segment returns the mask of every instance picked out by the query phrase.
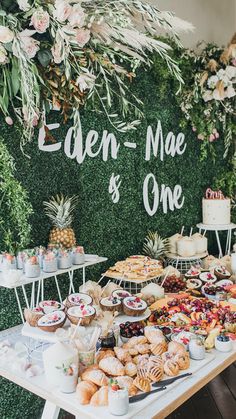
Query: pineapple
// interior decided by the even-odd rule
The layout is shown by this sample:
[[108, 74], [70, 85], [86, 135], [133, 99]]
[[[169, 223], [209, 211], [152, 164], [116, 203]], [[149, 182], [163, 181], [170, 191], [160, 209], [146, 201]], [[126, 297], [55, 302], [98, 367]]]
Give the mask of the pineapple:
[[65, 196], [62, 194], [51, 198], [48, 202], [46, 201], [43, 202], [45, 209], [45, 213], [49, 218], [52, 222], [53, 226], [50, 232], [49, 239], [49, 245], [59, 245], [68, 248], [72, 247], [76, 245], [76, 239], [74, 231], [71, 226], [73, 220], [73, 216], [72, 214], [76, 207], [78, 202], [78, 196], [74, 195], [71, 197]]
[[162, 259], [169, 250], [169, 243], [168, 239], [164, 239], [159, 236], [157, 232], [153, 232], [149, 231], [144, 241], [143, 250], [144, 254], [145, 254], [154, 259]]

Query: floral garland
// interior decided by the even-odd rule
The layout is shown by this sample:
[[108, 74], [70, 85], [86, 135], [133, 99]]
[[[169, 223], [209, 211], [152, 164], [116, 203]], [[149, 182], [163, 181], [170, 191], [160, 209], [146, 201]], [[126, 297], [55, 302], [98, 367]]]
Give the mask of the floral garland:
[[[128, 129], [135, 129], [142, 115], [141, 100], [129, 92], [128, 84], [133, 79], [140, 64], [150, 65], [149, 53], [155, 51], [162, 57], [171, 73], [175, 76], [179, 83], [183, 82], [179, 68], [169, 54], [171, 49], [168, 44], [157, 39], [160, 30], [164, 30], [174, 37], [175, 42], [179, 44], [178, 32], [193, 30], [192, 25], [174, 16], [168, 12], [163, 12], [141, 0], [18, 0], [14, 2], [10, 0], [4, 0], [0, 15], [0, 108], [8, 125], [14, 124], [10, 114], [12, 108], [24, 129], [23, 144], [32, 137], [33, 129], [44, 116], [45, 112], [54, 109], [61, 110], [65, 120], [72, 116], [74, 120], [75, 132], [79, 125], [78, 110], [87, 103], [91, 103], [91, 109], [105, 113], [111, 124], [118, 130], [124, 132]], [[126, 122], [130, 113], [137, 118], [131, 122]]]
[[199, 54], [193, 51], [188, 51], [183, 54], [183, 59], [191, 61], [197, 70], [190, 79], [190, 81], [183, 90], [181, 98], [181, 108], [185, 117], [185, 125], [191, 124], [192, 129], [196, 134], [198, 140], [202, 141], [201, 149], [202, 153], [202, 158], [206, 158], [209, 150], [215, 157], [215, 152], [213, 143], [219, 139], [223, 138], [225, 148], [224, 157], [226, 157], [231, 147], [235, 153], [235, 147], [236, 121], [235, 119], [236, 113], [236, 37], [235, 35], [225, 50], [212, 45], [208, 46]]

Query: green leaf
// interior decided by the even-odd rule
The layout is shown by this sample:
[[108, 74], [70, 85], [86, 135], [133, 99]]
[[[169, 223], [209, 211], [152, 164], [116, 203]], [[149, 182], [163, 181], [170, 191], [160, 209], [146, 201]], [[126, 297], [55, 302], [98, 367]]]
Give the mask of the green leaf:
[[40, 50], [37, 54], [37, 57], [40, 63], [43, 67], [47, 67], [49, 64], [52, 58], [52, 55], [50, 51], [46, 49], [44, 49]]
[[13, 94], [15, 97], [19, 89], [20, 85], [19, 71], [16, 60], [15, 62], [14, 60], [13, 62], [11, 76], [11, 81], [13, 93]]

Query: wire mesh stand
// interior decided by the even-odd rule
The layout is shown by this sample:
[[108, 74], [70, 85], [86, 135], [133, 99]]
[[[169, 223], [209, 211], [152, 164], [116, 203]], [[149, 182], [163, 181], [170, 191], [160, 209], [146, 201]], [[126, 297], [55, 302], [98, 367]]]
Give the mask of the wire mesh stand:
[[121, 278], [117, 279], [112, 279], [112, 283], [113, 282], [119, 286], [122, 286], [123, 289], [131, 293], [132, 294], [136, 294], [141, 292], [142, 288], [151, 283], [155, 283], [157, 284], [160, 278], [161, 277], [157, 277], [155, 278], [148, 279], [146, 280], [142, 280], [140, 283], [140, 280], [134, 281], [130, 281], [126, 279]]
[[183, 274], [185, 274], [191, 267], [192, 266], [202, 266], [202, 261], [201, 259], [196, 257], [196, 259], [190, 258], [192, 259], [167, 258], [165, 262], [166, 267], [167, 266], [170, 265], [177, 269]]

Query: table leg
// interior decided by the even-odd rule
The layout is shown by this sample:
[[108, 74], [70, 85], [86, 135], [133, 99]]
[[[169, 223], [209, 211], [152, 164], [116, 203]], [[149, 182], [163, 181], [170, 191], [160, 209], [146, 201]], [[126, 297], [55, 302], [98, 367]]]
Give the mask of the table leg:
[[220, 241], [219, 236], [219, 234], [217, 230], [215, 230], [215, 233], [217, 241], [219, 252], [219, 258], [222, 258], [223, 256], [223, 254]]
[[14, 288], [16, 298], [18, 305], [19, 310], [22, 322], [23, 323], [25, 323], [24, 317], [20, 301], [18, 294], [17, 288]]
[[36, 300], [36, 306], [38, 306], [39, 302], [40, 292], [41, 284], [41, 280], [39, 280], [38, 283], [37, 297]]
[[73, 281], [73, 271], [69, 271], [68, 273], [70, 282], [69, 293], [70, 296], [71, 292], [71, 290], [74, 294], [75, 292]]
[[232, 234], [232, 230], [228, 230], [227, 235], [227, 241], [225, 254], [228, 255], [230, 254], [231, 246], [231, 240]]
[[29, 305], [28, 298], [26, 293], [25, 286], [23, 285], [21, 286], [22, 288], [23, 293], [27, 308], [31, 307]]
[[42, 278], [41, 283], [41, 299], [43, 302], [44, 298], [44, 278]]
[[60, 409], [57, 405], [53, 404], [52, 402], [46, 401], [43, 411], [43, 413], [41, 417], [41, 419], [57, 419], [59, 415]]
[[59, 298], [60, 303], [62, 303], [62, 299], [60, 290], [57, 278], [56, 274], [54, 277], [56, 285]]
[[31, 294], [31, 298], [30, 307], [33, 308], [35, 307], [35, 282], [32, 283]]

